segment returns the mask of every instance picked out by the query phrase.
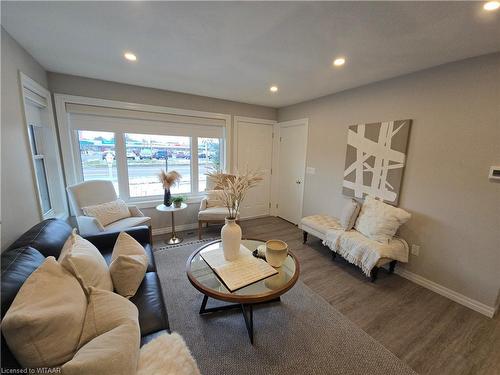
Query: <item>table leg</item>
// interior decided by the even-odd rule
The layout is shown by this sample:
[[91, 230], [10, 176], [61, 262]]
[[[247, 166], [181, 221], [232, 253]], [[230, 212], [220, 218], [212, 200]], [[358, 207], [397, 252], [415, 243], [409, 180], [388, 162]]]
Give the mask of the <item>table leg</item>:
[[[247, 330], [250, 340], [250, 341], [253, 346], [253, 305], [251, 304], [246, 305], [241, 303], [241, 307]], [[248, 315], [247, 317], [247, 313], [248, 311]]]
[[[229, 304], [210, 308], [206, 308], [208, 297], [207, 295], [204, 295], [202, 303], [200, 309], [199, 314], [202, 315], [208, 313], [216, 312], [238, 308], [241, 308], [242, 314], [244, 318], [245, 324], [249, 337], [251, 343], [253, 346], [253, 304]], [[273, 300], [259, 303], [255, 303], [257, 304], [270, 303], [275, 302], [279, 302], [280, 298], [279, 297]]]
[[183, 239], [176, 236], [175, 228], [175, 224], [174, 211], [171, 212], [172, 230], [172, 235], [170, 239], [169, 239], [167, 243], [171, 245], [172, 244], [176, 244], [181, 243]]

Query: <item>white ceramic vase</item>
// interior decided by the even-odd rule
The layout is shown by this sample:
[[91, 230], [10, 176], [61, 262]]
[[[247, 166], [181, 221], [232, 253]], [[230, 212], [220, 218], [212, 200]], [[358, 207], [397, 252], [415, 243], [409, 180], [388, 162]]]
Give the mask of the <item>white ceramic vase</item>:
[[242, 233], [240, 226], [237, 224], [235, 219], [231, 219], [225, 218], [225, 224], [222, 228], [221, 233], [222, 245], [223, 249], [224, 257], [227, 261], [231, 261], [236, 259], [239, 254], [240, 245], [241, 241]]

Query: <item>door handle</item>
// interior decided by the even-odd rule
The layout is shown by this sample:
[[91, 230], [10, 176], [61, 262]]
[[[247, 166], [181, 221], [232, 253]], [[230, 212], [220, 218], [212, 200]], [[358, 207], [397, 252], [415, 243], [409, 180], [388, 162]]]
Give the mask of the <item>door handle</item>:
[[296, 184], [301, 184], [301, 180], [296, 180]]

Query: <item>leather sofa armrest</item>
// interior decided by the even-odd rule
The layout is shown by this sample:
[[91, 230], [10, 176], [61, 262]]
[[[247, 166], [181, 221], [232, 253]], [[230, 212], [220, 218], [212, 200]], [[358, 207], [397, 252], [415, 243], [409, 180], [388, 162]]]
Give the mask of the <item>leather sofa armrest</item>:
[[[119, 235], [123, 231], [117, 231], [113, 232], [109, 232], [85, 237], [88, 241], [95, 245], [101, 252], [113, 248], [113, 247]], [[131, 236], [136, 240], [143, 246], [148, 245], [148, 244], [152, 246], [151, 239], [151, 232], [150, 227], [146, 226], [138, 226], [126, 230], [125, 232]]]

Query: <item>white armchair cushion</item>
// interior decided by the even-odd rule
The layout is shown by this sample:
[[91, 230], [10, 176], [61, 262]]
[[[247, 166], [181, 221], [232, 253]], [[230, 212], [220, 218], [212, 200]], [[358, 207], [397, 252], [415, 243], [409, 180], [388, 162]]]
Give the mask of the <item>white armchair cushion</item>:
[[123, 200], [119, 199], [113, 201], [101, 204], [94, 205], [81, 208], [86, 216], [95, 217], [100, 223], [104, 227], [112, 223], [117, 221], [132, 216], [129, 208]]
[[221, 198], [221, 190], [210, 190], [206, 192], [207, 203], [206, 207], [208, 208], [213, 207], [225, 207], [224, 203]]
[[[208, 221], [217, 220], [224, 221], [225, 219], [229, 214], [228, 209], [224, 207], [210, 207], [198, 213], [198, 220], [204, 221]], [[237, 220], [239, 217], [238, 215]]]
[[355, 225], [355, 229], [367, 237], [378, 242], [385, 243], [392, 239], [400, 226], [405, 223], [411, 218], [411, 214], [402, 209], [391, 206], [370, 196], [367, 196], [361, 208], [361, 210]]
[[104, 227], [105, 232], [106, 231], [122, 231], [132, 227], [143, 225], [149, 225], [151, 218], [146, 216], [141, 216], [139, 217], [128, 217], [124, 219], [114, 222]]

